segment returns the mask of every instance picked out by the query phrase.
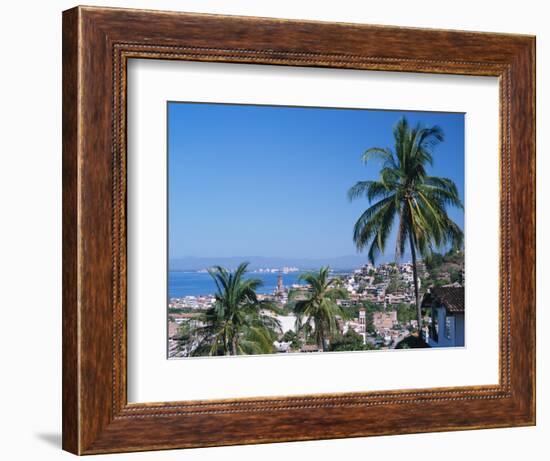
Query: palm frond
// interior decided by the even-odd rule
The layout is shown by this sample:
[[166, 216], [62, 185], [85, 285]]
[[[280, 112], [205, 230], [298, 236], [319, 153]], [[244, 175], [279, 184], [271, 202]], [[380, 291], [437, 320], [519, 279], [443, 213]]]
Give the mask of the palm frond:
[[374, 159], [378, 159], [382, 161], [383, 166], [392, 167], [396, 166], [393, 152], [389, 148], [373, 147], [366, 150], [361, 157], [362, 163], [366, 164]]
[[378, 239], [381, 246], [385, 245], [385, 240], [380, 238], [388, 233], [384, 231], [380, 232], [383, 225], [388, 224], [391, 230], [391, 224], [393, 220], [393, 214], [395, 210], [395, 197], [391, 196], [378, 202], [367, 209], [358, 219], [354, 227], [353, 235], [353, 239], [358, 249], [362, 250], [374, 236], [379, 235]]

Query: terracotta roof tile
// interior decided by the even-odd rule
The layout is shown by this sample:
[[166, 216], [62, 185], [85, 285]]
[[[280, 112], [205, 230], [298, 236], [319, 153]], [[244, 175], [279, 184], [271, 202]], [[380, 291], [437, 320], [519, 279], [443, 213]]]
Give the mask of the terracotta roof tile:
[[431, 289], [430, 292], [425, 294], [422, 303], [422, 307], [431, 307], [435, 304], [444, 305], [448, 311], [454, 313], [463, 313], [465, 308], [464, 295], [464, 287], [437, 287]]

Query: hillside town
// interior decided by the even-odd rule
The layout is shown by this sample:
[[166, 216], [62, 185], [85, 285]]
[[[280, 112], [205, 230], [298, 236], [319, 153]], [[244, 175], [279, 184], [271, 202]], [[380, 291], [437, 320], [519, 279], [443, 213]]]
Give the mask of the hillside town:
[[[428, 261], [417, 261], [419, 298], [422, 302], [423, 328], [419, 333], [415, 300], [413, 267], [410, 262], [381, 264], [376, 266], [368, 264], [349, 272], [331, 272], [329, 284], [343, 294], [333, 300], [342, 313], [336, 316], [337, 333], [327, 340], [327, 351], [344, 351], [373, 350], [415, 347], [420, 342], [426, 347], [448, 347], [464, 345], [464, 252], [450, 252], [445, 255], [434, 254]], [[273, 353], [313, 353], [322, 351], [316, 341], [299, 329], [294, 307], [297, 302], [307, 299], [311, 293], [311, 286], [303, 283], [285, 284], [285, 275], [300, 269], [284, 267], [278, 270], [277, 285], [271, 294], [258, 294], [258, 299], [275, 307], [265, 314], [275, 317], [281, 327], [273, 341]], [[168, 306], [168, 357], [185, 357], [194, 355], [199, 343], [199, 332], [204, 325], [204, 313], [210, 309], [215, 301], [214, 293], [170, 299]], [[261, 270], [274, 272], [273, 268]]]

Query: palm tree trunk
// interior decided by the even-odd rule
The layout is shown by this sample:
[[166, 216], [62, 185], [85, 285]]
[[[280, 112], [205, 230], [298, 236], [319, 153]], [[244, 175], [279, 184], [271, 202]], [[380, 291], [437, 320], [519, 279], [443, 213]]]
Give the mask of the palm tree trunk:
[[224, 329], [223, 340], [223, 349], [224, 355], [228, 356], [232, 354], [231, 353], [229, 346], [228, 341], [227, 329]]
[[237, 338], [235, 335], [232, 339], [231, 345], [232, 351], [232, 355], [237, 355], [237, 349], [238, 351], [237, 344]]
[[317, 325], [319, 328], [317, 332], [317, 343], [318, 347], [321, 352], [324, 352], [324, 335], [322, 327], [320, 322], [315, 326], [317, 330]]
[[418, 278], [417, 273], [416, 252], [412, 233], [409, 233], [409, 241], [410, 245], [412, 262], [413, 270], [413, 279], [415, 296], [415, 300], [417, 312], [417, 318], [419, 334], [419, 337], [422, 338], [422, 317], [419, 297]]

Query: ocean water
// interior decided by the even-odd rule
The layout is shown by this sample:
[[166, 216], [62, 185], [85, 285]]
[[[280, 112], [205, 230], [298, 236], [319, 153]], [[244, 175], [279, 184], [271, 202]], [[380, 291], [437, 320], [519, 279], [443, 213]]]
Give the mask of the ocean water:
[[[195, 272], [169, 271], [168, 278], [168, 297], [173, 298], [213, 294], [216, 292], [216, 286], [212, 278], [209, 273]], [[263, 294], [272, 294], [277, 286], [278, 273], [248, 273], [244, 278], [254, 278], [259, 279], [264, 283], [256, 292]], [[288, 287], [294, 284], [304, 284], [298, 278], [302, 272], [293, 272], [286, 274], [282, 274], [283, 280], [283, 284]]]

